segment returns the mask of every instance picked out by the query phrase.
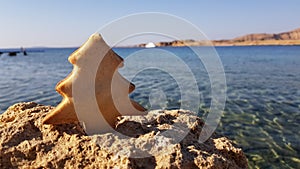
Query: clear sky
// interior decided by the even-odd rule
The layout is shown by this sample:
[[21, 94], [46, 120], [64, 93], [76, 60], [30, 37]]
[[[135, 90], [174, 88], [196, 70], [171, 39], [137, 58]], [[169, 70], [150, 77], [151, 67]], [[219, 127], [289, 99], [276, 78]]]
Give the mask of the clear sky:
[[292, 30], [300, 27], [300, 0], [204, 0], [198, 0], [190, 1], [176, 0], [168, 1], [159, 0], [137, 1], [122, 0], [118, 1], [94, 0], [50, 0], [46, 1], [36, 0], [2, 0], [0, 3], [0, 48], [17, 47], [23, 46], [26, 47], [39, 46], [60, 47], [79, 46], [94, 32], [107, 23], [120, 17], [139, 12], [160, 12], [169, 13], [184, 18], [197, 26], [211, 39], [224, 39], [231, 38], [249, 33], [260, 33], [264, 32], [273, 33]]

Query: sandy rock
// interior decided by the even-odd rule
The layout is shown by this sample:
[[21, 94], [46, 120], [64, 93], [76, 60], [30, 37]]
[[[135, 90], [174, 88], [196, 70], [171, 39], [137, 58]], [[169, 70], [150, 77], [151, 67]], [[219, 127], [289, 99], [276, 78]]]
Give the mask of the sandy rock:
[[0, 116], [0, 168], [85, 168], [183, 168], [247, 168], [247, 160], [241, 149], [234, 147], [231, 141], [224, 137], [219, 136], [215, 134], [208, 140], [202, 144], [197, 141], [203, 125], [203, 121], [192, 113], [188, 111], [181, 110], [163, 111], [152, 111], [146, 116], [120, 117], [116, 126], [117, 132], [91, 136], [86, 136], [84, 131], [79, 124], [47, 125], [42, 125], [42, 120], [53, 107], [40, 105], [32, 102], [28, 103], [19, 103], [12, 106]]

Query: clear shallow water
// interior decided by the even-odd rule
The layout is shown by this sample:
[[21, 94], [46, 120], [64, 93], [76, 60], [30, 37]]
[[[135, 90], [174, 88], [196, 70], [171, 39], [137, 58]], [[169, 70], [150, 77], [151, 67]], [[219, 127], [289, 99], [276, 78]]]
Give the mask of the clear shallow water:
[[[270, 46], [258, 47], [217, 47], [216, 49], [220, 56], [226, 73], [227, 89], [227, 98], [225, 110], [217, 131], [233, 140], [246, 153], [251, 168], [300, 168], [300, 46]], [[45, 49], [44, 53], [31, 53], [27, 56], [19, 55], [15, 57], [9, 57], [5, 55], [0, 55], [0, 114], [9, 106], [17, 102], [32, 101], [48, 105], [57, 105], [62, 97], [54, 91], [56, 83], [65, 77], [72, 70], [72, 66], [67, 60], [68, 56], [76, 49]], [[138, 74], [132, 81], [136, 86], [136, 90], [131, 94], [132, 98], [148, 108], [157, 108], [161, 107], [176, 108], [180, 107], [180, 91], [174, 79], [166, 73], [160, 70], [148, 69]], [[187, 63], [194, 73], [201, 92], [200, 116], [207, 112], [210, 104], [210, 85], [207, 73], [197, 58], [189, 48], [160, 48], [175, 54]], [[119, 48], [114, 50], [124, 58], [141, 49], [129, 48]], [[153, 90], [164, 91], [156, 98], [150, 97]], [[125, 67], [119, 71], [126, 77], [128, 73]], [[149, 103], [149, 97], [158, 105], [151, 105]], [[142, 63], [138, 59], [137, 64]], [[167, 66], [174, 63], [166, 63]]]

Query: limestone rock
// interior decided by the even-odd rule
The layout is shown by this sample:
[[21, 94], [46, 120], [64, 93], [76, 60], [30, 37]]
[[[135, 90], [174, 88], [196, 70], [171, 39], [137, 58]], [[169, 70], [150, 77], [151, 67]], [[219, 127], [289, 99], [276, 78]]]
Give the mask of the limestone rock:
[[[54, 107], [39, 105], [30, 101], [29, 103], [19, 103], [12, 106], [0, 116], [0, 168], [85, 168], [83, 167], [92, 168], [247, 168], [247, 160], [241, 149], [234, 147], [231, 141], [224, 137], [219, 136], [215, 134], [203, 144], [198, 143], [198, 137], [203, 125], [203, 121], [188, 111], [181, 110], [163, 111], [152, 111], [146, 116], [133, 116], [129, 117], [125, 116], [119, 118], [116, 128], [118, 132], [124, 134], [122, 136], [111, 133], [96, 135], [91, 137], [87, 136], [78, 123], [55, 125], [42, 125], [42, 120]], [[191, 130], [187, 134], [179, 143], [173, 142], [172, 137], [165, 136], [160, 133], [172, 128], [175, 123], [181, 124]], [[148, 148], [150, 153], [155, 154], [142, 158], [131, 158], [121, 153], [131, 149], [133, 142], [138, 143], [135, 148], [139, 151], [143, 152]], [[153, 141], [159, 142], [162, 147], [147, 147]], [[178, 129], [178, 133], [182, 132]], [[163, 147], [163, 151], [159, 150]]]

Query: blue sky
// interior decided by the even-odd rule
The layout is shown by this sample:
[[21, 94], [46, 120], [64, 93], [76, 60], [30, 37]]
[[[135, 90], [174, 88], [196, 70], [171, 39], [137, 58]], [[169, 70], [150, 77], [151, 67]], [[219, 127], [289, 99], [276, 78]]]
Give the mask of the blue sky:
[[102, 26], [115, 19], [131, 14], [139, 12], [162, 12], [172, 14], [183, 18], [193, 23], [211, 39], [224, 39], [231, 38], [249, 33], [253, 33], [268, 32], [273, 33], [291, 30], [300, 27], [300, 12], [299, 8], [300, 4], [300, 0], [250, 0], [246, 1], [236, 0], [229, 0], [223, 1], [219, 0], [171, 1], [154, 0], [148, 1], [124, 1], [76, 0], [71, 1], [63, 0], [51, 0], [46, 1], [36, 0], [13, 0], [9, 1], [0, 1], [0, 48], [17, 47], [23, 46], [27, 47], [40, 46], [58, 47], [77, 46], [81, 45], [88, 37]]

